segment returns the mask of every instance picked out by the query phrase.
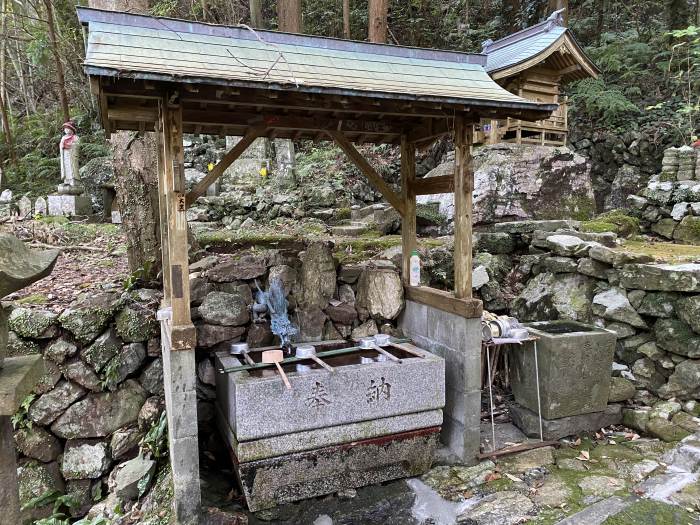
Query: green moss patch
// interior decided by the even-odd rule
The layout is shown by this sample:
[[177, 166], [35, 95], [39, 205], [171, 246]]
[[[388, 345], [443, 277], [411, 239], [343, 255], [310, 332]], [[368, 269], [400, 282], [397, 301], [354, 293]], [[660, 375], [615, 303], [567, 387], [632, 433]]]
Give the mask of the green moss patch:
[[633, 504], [619, 513], [606, 519], [602, 525], [685, 525], [697, 523], [697, 517], [691, 513], [680, 507], [650, 500], [642, 500]]
[[639, 233], [639, 219], [635, 217], [630, 216], [627, 210], [613, 210], [599, 215], [592, 220], [581, 223], [581, 231], [588, 232], [599, 233], [610, 231], [614, 232], [621, 236], [626, 237]]

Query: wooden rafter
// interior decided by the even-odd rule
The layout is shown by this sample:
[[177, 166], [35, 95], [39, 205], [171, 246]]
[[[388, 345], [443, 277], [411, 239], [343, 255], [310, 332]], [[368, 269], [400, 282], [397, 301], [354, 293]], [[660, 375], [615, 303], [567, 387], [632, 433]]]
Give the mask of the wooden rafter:
[[416, 195], [427, 195], [447, 193], [452, 193], [454, 190], [454, 176], [437, 176], [435, 177], [430, 177], [417, 180], [413, 182], [413, 190]]
[[403, 217], [405, 213], [404, 202], [383, 179], [354, 146], [350, 140], [341, 132], [335, 131], [326, 132], [331, 136], [336, 143], [362, 172], [367, 177], [369, 181], [399, 213]]
[[205, 194], [209, 186], [217, 180], [232, 163], [236, 161], [257, 138], [264, 135], [268, 129], [266, 125], [252, 127], [243, 137], [191, 191], [187, 195], [186, 202], [189, 207], [197, 198]]

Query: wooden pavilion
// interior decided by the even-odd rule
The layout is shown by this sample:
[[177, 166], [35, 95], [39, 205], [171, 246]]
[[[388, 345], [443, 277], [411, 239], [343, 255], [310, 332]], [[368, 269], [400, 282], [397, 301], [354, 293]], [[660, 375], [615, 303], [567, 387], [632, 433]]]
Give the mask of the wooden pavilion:
[[[403, 270], [407, 298], [469, 319], [481, 316], [481, 302], [472, 298], [472, 174], [470, 149], [474, 124], [483, 119], [521, 119], [531, 121], [547, 118], [558, 106], [528, 101], [499, 86], [485, 72], [486, 56], [402, 47], [255, 30], [245, 26], [229, 27], [78, 7], [78, 17], [87, 30], [85, 70], [98, 101], [102, 124], [108, 133], [119, 129], [157, 132], [160, 212], [164, 283], [163, 356], [171, 458], [178, 515], [184, 523], [197, 504], [191, 495], [199, 490], [194, 369], [195, 330], [190, 315], [186, 210], [258, 136], [303, 139], [332, 139], [402, 216]], [[408, 261], [416, 242], [416, 194], [455, 193], [454, 293], [408, 285]], [[244, 136], [190, 193], [186, 192], [184, 179], [183, 132]], [[447, 134], [454, 136], [456, 162], [453, 176], [415, 179], [415, 149]], [[385, 143], [401, 145], [401, 193], [394, 192], [352, 143]]]
[[558, 108], [546, 119], [532, 120], [509, 117], [502, 119], [483, 119], [477, 127], [475, 141], [481, 143], [515, 142], [519, 144], [566, 145], [568, 135], [567, 100], [561, 93], [561, 86], [570, 82], [587, 78], [596, 78], [600, 71], [582, 49], [569, 29], [563, 25], [562, 9], [555, 12], [546, 20], [496, 41], [488, 40], [484, 42], [482, 51], [487, 57], [485, 69], [496, 82], [509, 91], [525, 99], [542, 103], [558, 104]]

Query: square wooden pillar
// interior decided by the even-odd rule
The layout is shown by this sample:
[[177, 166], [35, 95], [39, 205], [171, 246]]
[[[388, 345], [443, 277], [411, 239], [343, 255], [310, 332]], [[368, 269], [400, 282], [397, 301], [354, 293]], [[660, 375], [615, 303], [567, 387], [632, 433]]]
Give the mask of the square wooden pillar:
[[196, 343], [196, 333], [190, 317], [188, 247], [186, 212], [186, 190], [184, 176], [184, 155], [182, 137], [182, 108], [170, 101], [177, 99], [177, 94], [169, 94], [160, 101], [158, 129], [158, 167], [164, 298], [158, 318], [161, 323], [161, 346], [163, 358], [165, 401], [168, 423], [169, 455], [173, 480], [173, 503], [176, 523], [182, 525], [194, 525], [199, 523], [201, 501], [198, 440], [195, 349]]
[[409, 286], [410, 280], [410, 259], [412, 251], [416, 248], [417, 244], [416, 235], [416, 216], [415, 169], [415, 145], [409, 141], [405, 135], [401, 136], [401, 164], [402, 198], [404, 209], [402, 217], [402, 277], [404, 286]]
[[458, 115], [455, 119], [454, 136], [455, 152], [454, 185], [454, 266], [455, 297], [459, 299], [467, 299], [472, 297], [472, 226], [473, 212], [472, 197], [474, 184], [471, 151], [473, 127], [465, 124], [465, 118]]

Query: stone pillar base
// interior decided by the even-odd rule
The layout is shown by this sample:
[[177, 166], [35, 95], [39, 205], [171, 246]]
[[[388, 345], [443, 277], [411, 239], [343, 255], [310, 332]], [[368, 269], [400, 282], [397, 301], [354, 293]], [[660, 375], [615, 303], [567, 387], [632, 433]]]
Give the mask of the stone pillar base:
[[469, 319], [414, 301], [408, 300], [399, 322], [399, 326], [405, 335], [413, 339], [416, 345], [445, 359], [445, 405], [441, 441], [466, 464], [472, 464], [478, 461], [480, 437], [481, 387], [481, 334], [479, 318]]
[[67, 217], [83, 215], [90, 215], [93, 213], [91, 199], [85, 195], [48, 195], [48, 214], [51, 216], [65, 216]]

